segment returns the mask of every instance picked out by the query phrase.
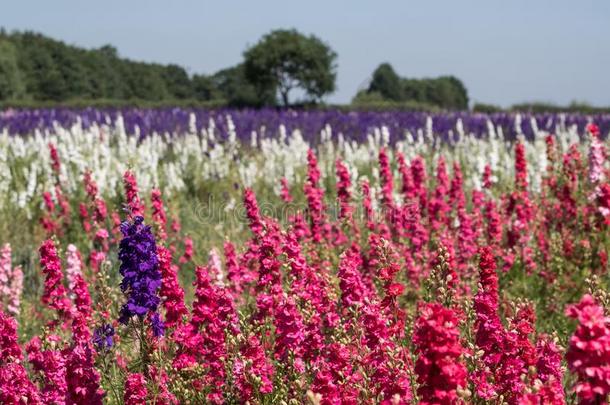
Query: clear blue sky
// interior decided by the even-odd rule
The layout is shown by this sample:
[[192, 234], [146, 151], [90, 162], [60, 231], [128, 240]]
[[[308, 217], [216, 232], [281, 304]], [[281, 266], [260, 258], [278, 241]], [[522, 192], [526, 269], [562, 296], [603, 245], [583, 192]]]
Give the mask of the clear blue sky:
[[534, 100], [567, 103], [573, 100], [587, 101], [597, 105], [610, 105], [610, 0], [480, 0], [362, 1], [358, 0], [244, 1], [220, 0], [212, 1], [109, 0], [97, 1], [55, 0], [51, 1], [6, 0], [0, 9], [0, 25], [8, 29], [35, 30], [78, 46], [93, 47], [109, 44], [116, 46], [121, 56], [137, 60], [181, 64], [194, 73], [212, 73], [219, 69], [238, 63], [245, 48], [255, 43], [261, 35], [274, 28], [293, 28], [319, 36], [338, 53], [338, 90], [327, 100], [347, 103], [380, 62], [389, 61], [401, 76], [416, 77], [454, 74], [465, 82], [472, 100], [506, 105], [526, 100]]

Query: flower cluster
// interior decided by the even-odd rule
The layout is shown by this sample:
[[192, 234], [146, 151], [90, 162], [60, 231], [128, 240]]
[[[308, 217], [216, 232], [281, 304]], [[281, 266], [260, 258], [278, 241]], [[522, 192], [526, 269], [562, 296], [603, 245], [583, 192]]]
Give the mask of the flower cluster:
[[418, 392], [421, 404], [429, 404], [448, 403], [455, 404], [465, 402], [458, 397], [458, 390], [462, 390], [466, 387], [467, 375], [467, 368], [460, 360], [465, 351], [460, 342], [459, 320], [456, 312], [437, 303], [430, 303], [419, 306], [418, 310], [419, 316], [415, 324], [413, 342], [419, 356], [415, 366], [419, 385]]
[[603, 403], [610, 394], [610, 317], [605, 315], [603, 307], [599, 305], [591, 295], [585, 295], [578, 304], [572, 306], [567, 309], [567, 315], [572, 318], [577, 319], [579, 324], [574, 334], [570, 339], [570, 343], [566, 357], [569, 369], [579, 377], [575, 390], [582, 404], [592, 404]]
[[151, 323], [155, 335], [159, 336], [163, 334], [163, 324], [158, 315], [157, 311], [160, 300], [158, 291], [162, 283], [155, 239], [149, 226], [144, 225], [144, 217], [136, 216], [132, 222], [124, 222], [121, 226], [121, 231], [123, 235], [119, 248], [120, 272], [123, 277], [121, 284], [121, 290], [127, 294], [128, 299], [121, 309], [120, 323], [128, 324], [130, 317], [136, 316], [143, 319], [146, 315], [150, 315]]
[[[120, 121], [62, 132], [15, 139], [0, 135], [0, 144], [10, 151], [0, 157], [0, 223], [15, 251], [7, 244], [0, 252], [0, 403], [70, 404], [111, 402], [168, 404], [195, 403], [434, 404], [499, 403], [512, 405], [581, 403], [606, 404], [609, 395], [610, 339], [608, 266], [610, 202], [607, 126], [586, 126], [589, 137], [577, 138], [587, 121], [552, 121], [529, 132], [526, 125], [515, 125], [516, 143], [497, 120], [477, 122], [480, 137], [474, 137], [463, 114], [444, 140], [425, 116], [426, 129], [421, 131], [404, 130], [404, 123], [366, 125], [367, 142], [357, 142], [350, 132], [332, 136], [330, 125], [323, 127], [318, 147], [306, 141], [308, 136], [281, 126], [279, 138], [254, 128], [251, 147], [245, 149], [237, 138], [245, 122], [215, 126], [215, 117], [205, 127], [189, 121], [189, 134], [129, 136]], [[36, 159], [29, 150], [50, 144], [50, 158]], [[28, 246], [38, 245], [43, 234], [39, 265], [32, 261]], [[31, 219], [27, 233], [22, 232], [21, 218]], [[239, 216], [241, 198], [247, 221]], [[216, 215], [202, 217], [203, 207]], [[217, 211], [216, 197], [226, 203]], [[128, 155], [131, 169], [123, 173]], [[559, 342], [568, 342], [566, 355]]]

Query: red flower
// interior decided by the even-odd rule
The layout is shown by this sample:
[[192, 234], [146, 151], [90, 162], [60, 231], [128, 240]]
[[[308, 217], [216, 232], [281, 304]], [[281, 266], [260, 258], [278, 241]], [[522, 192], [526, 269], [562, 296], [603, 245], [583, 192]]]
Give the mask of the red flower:
[[463, 403], [457, 395], [457, 390], [466, 386], [467, 378], [467, 369], [460, 359], [464, 351], [460, 343], [460, 334], [458, 326], [459, 321], [458, 317], [454, 311], [437, 303], [427, 303], [419, 306], [419, 316], [416, 322], [413, 339], [417, 352], [419, 356], [415, 366], [419, 384], [418, 393], [420, 397], [420, 404], [454, 404]]

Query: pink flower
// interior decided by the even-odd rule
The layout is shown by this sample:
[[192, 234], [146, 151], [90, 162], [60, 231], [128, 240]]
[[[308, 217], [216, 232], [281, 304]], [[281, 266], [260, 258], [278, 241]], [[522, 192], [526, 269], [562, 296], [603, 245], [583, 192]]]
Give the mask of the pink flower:
[[321, 405], [333, 405], [338, 404], [355, 405], [359, 404], [359, 391], [358, 384], [362, 382], [363, 377], [354, 365], [357, 355], [353, 346], [349, 346], [339, 343], [332, 343], [327, 346], [319, 362], [316, 366], [315, 376], [311, 388], [312, 392], [322, 395]]
[[190, 237], [186, 236], [184, 239], [184, 252], [182, 256], [179, 260], [180, 264], [184, 264], [192, 261], [193, 255], [194, 254], [193, 249], [193, 241]]
[[213, 278], [215, 283], [219, 286], [224, 286], [224, 273], [223, 273], [221, 260], [217, 248], [212, 248], [208, 255], [208, 267]]
[[371, 231], [375, 229], [375, 221], [370, 192], [370, 186], [368, 180], [363, 180], [361, 184], [361, 192], [363, 196], [363, 200], [362, 201], [364, 214], [367, 227]]
[[589, 150], [589, 171], [588, 176], [591, 184], [596, 185], [604, 181], [605, 175], [604, 170], [604, 166], [606, 159], [606, 154], [605, 147], [603, 143], [598, 137], [599, 136], [592, 135]]
[[174, 361], [174, 365], [179, 368], [191, 366], [196, 363], [205, 364], [208, 371], [202, 382], [210, 391], [207, 398], [210, 403], [219, 404], [223, 403], [223, 397], [222, 388], [224, 384], [227, 352], [225, 341], [225, 333], [237, 333], [237, 318], [230, 295], [226, 289], [212, 284], [207, 267], [197, 267], [196, 272], [196, 299], [193, 305], [192, 319], [189, 325], [179, 328], [174, 335], [175, 339], [179, 346], [178, 353]]
[[610, 318], [604, 314], [604, 308], [598, 304], [592, 296], [587, 294], [583, 297], [579, 303], [568, 307], [566, 311], [567, 316], [578, 320], [578, 326], [569, 342], [569, 347], [566, 358], [570, 371], [575, 374], [578, 380], [575, 386], [575, 391], [582, 404], [602, 404], [610, 393]]
[[515, 146], [515, 182], [517, 190], [525, 190], [528, 184], [527, 177], [527, 163], [525, 155], [525, 148], [522, 142], [518, 141]]
[[351, 179], [347, 167], [338, 158], [335, 164], [337, 179], [337, 195], [339, 202], [339, 206], [340, 210], [339, 215], [339, 219], [346, 219], [351, 220], [353, 209], [350, 204], [351, 196]]
[[310, 149], [307, 156], [308, 162], [308, 169], [307, 180], [304, 185], [304, 193], [307, 199], [311, 233], [314, 242], [319, 243], [328, 238], [330, 231], [330, 226], [327, 222], [326, 213], [326, 207], [324, 203], [324, 189], [318, 185], [321, 175], [317, 165], [317, 160], [313, 151]]
[[62, 283], [63, 277], [60, 260], [53, 240], [49, 239], [44, 242], [39, 249], [40, 255], [40, 264], [43, 273], [46, 277], [45, 279], [44, 292], [42, 298], [42, 302], [51, 308], [59, 312], [61, 316], [65, 316], [69, 315], [71, 305], [66, 295], [66, 290]]
[[20, 306], [23, 289], [23, 278], [24, 280], [23, 272], [21, 266], [18, 266], [13, 269], [12, 275], [12, 279], [10, 285], [10, 289], [8, 295], [7, 311], [14, 316], [19, 315], [20, 311]]
[[463, 178], [461, 170], [461, 167], [458, 162], [454, 162], [453, 168], [454, 172], [449, 192], [449, 199], [448, 201], [451, 206], [455, 206], [458, 210], [465, 206], [465, 199], [463, 187]]
[[[43, 382], [41, 393], [42, 402], [46, 404], [54, 403], [64, 404], [68, 389], [66, 377], [66, 352], [53, 348], [43, 349], [41, 339], [35, 336], [26, 346], [26, 351], [28, 354], [28, 359], [34, 371], [38, 373]], [[45, 344], [55, 345], [60, 341], [59, 337], [55, 335], [47, 336]]]
[[160, 405], [179, 405], [178, 399], [169, 391], [168, 382], [170, 379], [166, 372], [162, 370], [160, 370], [156, 367], [150, 365], [150, 373], [151, 379], [156, 386], [157, 392], [155, 399], [155, 404]]
[[89, 342], [92, 335], [89, 326], [92, 314], [92, 304], [88, 286], [81, 274], [76, 274], [74, 281], [74, 286], [71, 290], [74, 296], [75, 312], [73, 318], [72, 327], [75, 342]]
[[75, 280], [77, 275], [82, 275], [82, 264], [81, 257], [80, 253], [75, 245], [69, 244], [66, 250], [67, 253], [66, 258], [66, 276], [68, 283], [68, 288], [73, 291], [75, 284]]
[[39, 393], [37, 388], [29, 379], [25, 369], [21, 363], [23, 359], [23, 355], [17, 341], [17, 325], [14, 319], [0, 310], [0, 403], [7, 404], [41, 404]]
[[385, 148], [381, 148], [379, 152], [379, 159], [380, 173], [382, 188], [382, 196], [384, 205], [389, 209], [394, 206], [393, 195], [393, 177], [388, 156]]
[[341, 301], [344, 308], [347, 308], [351, 306], [358, 306], [362, 305], [367, 294], [367, 290], [363, 282], [359, 267], [361, 264], [361, 259], [358, 253], [351, 249], [349, 249], [342, 254], [338, 272], [339, 284], [341, 291]]
[[585, 129], [586, 131], [586, 132], [590, 133], [592, 136], [597, 137], [600, 135], [600, 131], [598, 126], [597, 125], [593, 123], [588, 123]]
[[451, 404], [464, 403], [457, 395], [457, 390], [465, 387], [467, 380], [467, 369], [460, 359], [464, 351], [460, 341], [459, 320], [457, 315], [452, 309], [446, 308], [437, 303], [427, 303], [419, 306], [419, 316], [415, 324], [413, 340], [418, 356], [415, 368], [418, 378], [419, 387], [417, 392], [420, 397], [420, 404]]
[[14, 319], [10, 316], [0, 311], [0, 365], [16, 360], [22, 360], [23, 356], [17, 340], [17, 325]]
[[49, 150], [51, 159], [51, 167], [57, 176], [58, 175], [59, 175], [61, 164], [57, 148], [53, 143], [49, 142], [48, 145]]
[[446, 199], [449, 187], [449, 180], [446, 169], [445, 161], [442, 155], [438, 160], [436, 180], [436, 186], [433, 197], [429, 202], [428, 214], [431, 222], [432, 229], [437, 230], [448, 223], [451, 209]]
[[71, 404], [82, 404], [101, 405], [105, 394], [100, 385], [100, 376], [94, 365], [94, 353], [89, 343], [82, 342], [66, 350], [66, 376], [67, 388], [66, 403]]
[[[267, 358], [263, 348], [258, 337], [251, 335], [242, 346], [240, 350], [240, 356], [234, 361], [233, 374], [235, 382], [240, 398], [243, 402], [250, 401], [260, 394], [270, 394], [273, 390], [273, 386], [274, 368]], [[258, 381], [255, 381], [253, 377], [256, 377]]]
[[227, 278], [229, 282], [229, 287], [235, 297], [239, 296], [244, 290], [247, 284], [253, 281], [255, 278], [250, 269], [240, 264], [236, 254], [234, 245], [230, 241], [226, 241], [224, 244], [225, 263], [227, 271]]
[[560, 405], [565, 404], [565, 397], [562, 383], [563, 379], [563, 373], [561, 364], [562, 356], [558, 347], [547, 336], [543, 336], [539, 341], [536, 348], [538, 358], [536, 366], [537, 373], [536, 378], [543, 385], [535, 387], [535, 392], [527, 394], [519, 401], [520, 405], [535, 405], [539, 404]]
[[492, 170], [490, 165], [486, 164], [484, 169], [483, 178], [483, 187], [488, 190], [491, 189], [492, 185]]
[[[305, 338], [303, 320], [292, 298], [290, 297], [285, 297], [280, 303], [276, 312], [274, 319], [276, 333], [275, 344], [275, 351], [277, 358], [286, 362], [292, 353], [295, 366], [298, 362], [302, 362], [302, 358], [304, 350], [303, 343]], [[305, 370], [296, 368], [299, 373]]]
[[125, 388], [124, 395], [123, 399], [126, 405], [144, 405], [147, 403], [147, 399], [148, 393], [145, 379], [143, 375], [139, 373], [130, 373], [127, 377], [125, 383]]
[[166, 248], [162, 246], [157, 246], [157, 253], [162, 282], [161, 287], [159, 291], [159, 295], [162, 299], [162, 305], [165, 310], [165, 326], [169, 328], [175, 327], [182, 321], [182, 317], [188, 313], [184, 301], [184, 291], [179, 282], [177, 273], [178, 269], [176, 265], [172, 264], [171, 252]]
[[405, 200], [409, 200], [416, 196], [413, 194], [414, 189], [413, 180], [411, 172], [408, 167], [404, 156], [401, 152], [397, 152], [397, 158], [399, 170], [402, 180], [402, 186], [401, 190], [404, 196]]
[[167, 237], [166, 226], [167, 228], [167, 219], [163, 202], [161, 190], [157, 189], [153, 189], [151, 193], [152, 218], [155, 225], [155, 229], [157, 232], [157, 237], [162, 240], [165, 240]]
[[255, 194], [249, 187], [244, 190], [244, 205], [246, 210], [246, 214], [249, 221], [249, 225], [252, 232], [255, 236], [259, 236], [263, 230], [263, 226]]
[[143, 204], [141, 200], [140, 200], [137, 182], [134, 173], [127, 169], [123, 176], [123, 180], [125, 191], [125, 195], [126, 203], [130, 211], [130, 215], [133, 217], [140, 216], [144, 216], [145, 209]]
[[288, 181], [286, 178], [282, 178], [281, 181], [281, 186], [280, 195], [282, 199], [285, 203], [291, 203], [293, 200], [292, 196], [290, 195], [290, 191]]
[[91, 224], [88, 210], [86, 204], [81, 202], [79, 205], [79, 213], [83, 227], [84, 232], [88, 234], [91, 230]]
[[22, 364], [10, 362], [12, 363], [0, 364], [0, 403], [5, 404], [39, 405], [43, 404], [38, 389], [29, 379], [26, 371]]
[[6, 243], [0, 251], [0, 299], [3, 297], [8, 295], [10, 291], [10, 280], [12, 273], [12, 259], [11, 254], [12, 252], [10, 244]]

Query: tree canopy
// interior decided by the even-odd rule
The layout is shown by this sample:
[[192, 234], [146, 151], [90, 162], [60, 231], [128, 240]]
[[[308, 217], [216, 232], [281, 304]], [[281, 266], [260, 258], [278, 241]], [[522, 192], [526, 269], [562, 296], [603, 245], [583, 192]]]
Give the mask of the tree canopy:
[[[401, 103], [412, 102], [448, 109], [457, 110], [464, 110], [468, 108], [468, 96], [466, 88], [460, 80], [453, 76], [442, 76], [437, 78], [425, 79], [420, 79], [402, 78], [397, 75], [391, 65], [387, 63], [382, 63], [373, 73], [371, 81], [365, 93], [371, 95], [375, 95], [383, 100]], [[358, 94], [357, 100], [361, 100], [365, 98], [375, 99]]]
[[[82, 103], [97, 101], [136, 103], [142, 102], [161, 103], [192, 102], [241, 108], [247, 107], [316, 105], [336, 89], [337, 54], [325, 43], [314, 35], [306, 36], [295, 30], [275, 30], [263, 36], [259, 41], [244, 52], [242, 62], [212, 74], [189, 74], [185, 68], [176, 64], [167, 65], [135, 61], [120, 57], [118, 50], [109, 44], [95, 49], [84, 49], [32, 32], [14, 32], [9, 34], [0, 28], [0, 102], [33, 103], [77, 102]], [[374, 72], [367, 88], [357, 94], [353, 101], [356, 106], [386, 108], [397, 105], [411, 109], [428, 109], [432, 108], [460, 110], [468, 108], [468, 94], [462, 82], [453, 76], [444, 76], [428, 79], [401, 78], [388, 63], [382, 63]]]
[[336, 69], [336, 53], [327, 45], [315, 36], [305, 36], [294, 30], [275, 30], [263, 37], [259, 42], [244, 53], [244, 66], [246, 79], [255, 86], [256, 90], [263, 95], [272, 92], [278, 92], [284, 106], [290, 105], [290, 92], [295, 89], [300, 89], [308, 98], [308, 102], [319, 102], [323, 96], [335, 91]]

